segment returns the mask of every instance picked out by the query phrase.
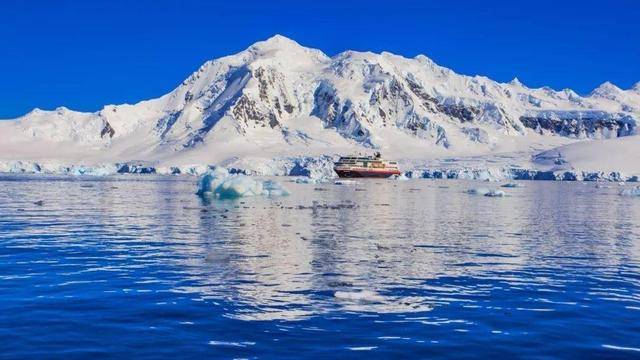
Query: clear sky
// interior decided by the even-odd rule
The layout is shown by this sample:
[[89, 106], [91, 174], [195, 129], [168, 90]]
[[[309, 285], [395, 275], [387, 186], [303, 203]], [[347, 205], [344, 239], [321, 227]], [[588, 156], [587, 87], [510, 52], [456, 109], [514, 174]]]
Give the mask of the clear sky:
[[640, 80], [640, 1], [630, 0], [592, 1], [555, 0], [509, 1], [478, 0], [418, 1], [393, 0], [389, 1], [278, 1], [228, 0], [224, 1], [124, 0], [95, 1], [49, 0], [1, 0], [0, 8], [0, 118], [9, 118], [21, 115], [35, 107], [50, 109], [63, 105], [75, 110], [94, 111], [109, 103], [132, 103], [164, 94], [172, 89], [207, 60], [241, 51], [253, 43], [278, 33], [291, 38], [306, 46], [318, 48], [330, 56], [348, 49], [379, 52], [384, 50], [411, 57], [421, 53], [462, 74], [487, 76], [504, 83], [516, 76], [527, 86], [536, 87], [547, 85], [557, 89], [569, 87], [586, 94], [606, 79], [625, 89]]

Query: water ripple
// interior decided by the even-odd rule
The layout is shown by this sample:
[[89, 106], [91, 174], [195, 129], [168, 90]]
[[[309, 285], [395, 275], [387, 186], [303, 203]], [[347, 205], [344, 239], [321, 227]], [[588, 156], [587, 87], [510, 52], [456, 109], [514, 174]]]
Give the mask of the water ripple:
[[0, 353], [10, 358], [103, 355], [149, 357], [255, 357], [296, 358], [303, 354], [316, 357], [347, 357], [360, 350], [378, 357], [489, 357], [497, 352], [509, 358], [634, 356], [640, 327], [640, 202], [569, 183], [538, 182], [512, 191], [518, 195], [493, 201], [461, 192], [472, 185], [459, 181], [408, 181], [363, 181], [357, 189], [324, 185], [290, 184], [291, 197], [206, 202], [193, 195], [195, 179], [187, 177], [121, 176], [80, 180], [67, 177], [0, 177], [0, 337]]

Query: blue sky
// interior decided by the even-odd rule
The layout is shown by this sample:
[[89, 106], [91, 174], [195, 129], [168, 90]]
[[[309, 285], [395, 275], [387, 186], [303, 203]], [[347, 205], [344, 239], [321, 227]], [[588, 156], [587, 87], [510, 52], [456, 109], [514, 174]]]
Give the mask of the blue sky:
[[581, 93], [586, 93], [607, 79], [625, 89], [640, 80], [640, 1], [625, 0], [599, 1], [473, 1], [469, 0], [447, 1], [219, 1], [118, 0], [102, 1], [39, 1], [3, 0], [0, 5], [0, 118], [9, 118], [21, 115], [35, 107], [50, 109], [63, 105], [75, 110], [94, 111], [109, 103], [131, 103], [161, 95], [171, 90], [206, 60], [241, 51], [253, 43], [278, 33], [291, 38], [306, 46], [318, 48], [331, 56], [347, 49], [379, 51], [385, 50], [412, 57], [421, 53], [460, 73], [484, 75], [499, 81], [508, 81], [516, 76], [529, 87], [548, 85], [557, 89], [570, 87]]

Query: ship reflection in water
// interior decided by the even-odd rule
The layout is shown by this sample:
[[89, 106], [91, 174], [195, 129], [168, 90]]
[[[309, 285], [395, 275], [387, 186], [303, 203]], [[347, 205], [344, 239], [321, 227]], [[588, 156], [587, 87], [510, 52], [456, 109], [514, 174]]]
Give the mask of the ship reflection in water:
[[0, 351], [8, 356], [29, 357], [61, 351], [61, 342], [83, 356], [105, 348], [130, 354], [174, 356], [196, 355], [290, 357], [308, 350], [319, 356], [336, 356], [356, 350], [402, 355], [446, 356], [454, 351], [461, 357], [485, 357], [497, 343], [505, 354], [524, 357], [574, 355], [606, 356], [635, 349], [640, 319], [640, 225], [640, 201], [618, 196], [615, 189], [600, 189], [575, 183], [531, 182], [524, 188], [510, 189], [510, 197], [496, 199], [462, 193], [473, 183], [453, 181], [362, 179], [354, 186], [287, 184], [292, 196], [205, 202], [195, 195], [195, 178], [151, 176], [80, 180], [70, 178], [12, 177], [0, 180], [0, 269], [3, 290], [0, 305], [0, 327], [6, 336]]

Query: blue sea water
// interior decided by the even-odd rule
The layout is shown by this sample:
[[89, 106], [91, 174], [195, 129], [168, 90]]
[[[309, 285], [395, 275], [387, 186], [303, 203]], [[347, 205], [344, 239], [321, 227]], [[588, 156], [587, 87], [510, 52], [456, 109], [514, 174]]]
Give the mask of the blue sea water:
[[640, 358], [640, 199], [618, 196], [619, 188], [595, 188], [594, 184], [547, 182], [527, 182], [524, 188], [506, 189], [509, 197], [493, 198], [462, 193], [466, 188], [497, 186], [453, 180], [361, 181], [356, 186], [285, 184], [292, 194], [286, 197], [204, 201], [195, 195], [195, 177], [125, 176], [98, 178], [3, 176], [0, 183], [0, 358], [341, 358], [593, 358]]

